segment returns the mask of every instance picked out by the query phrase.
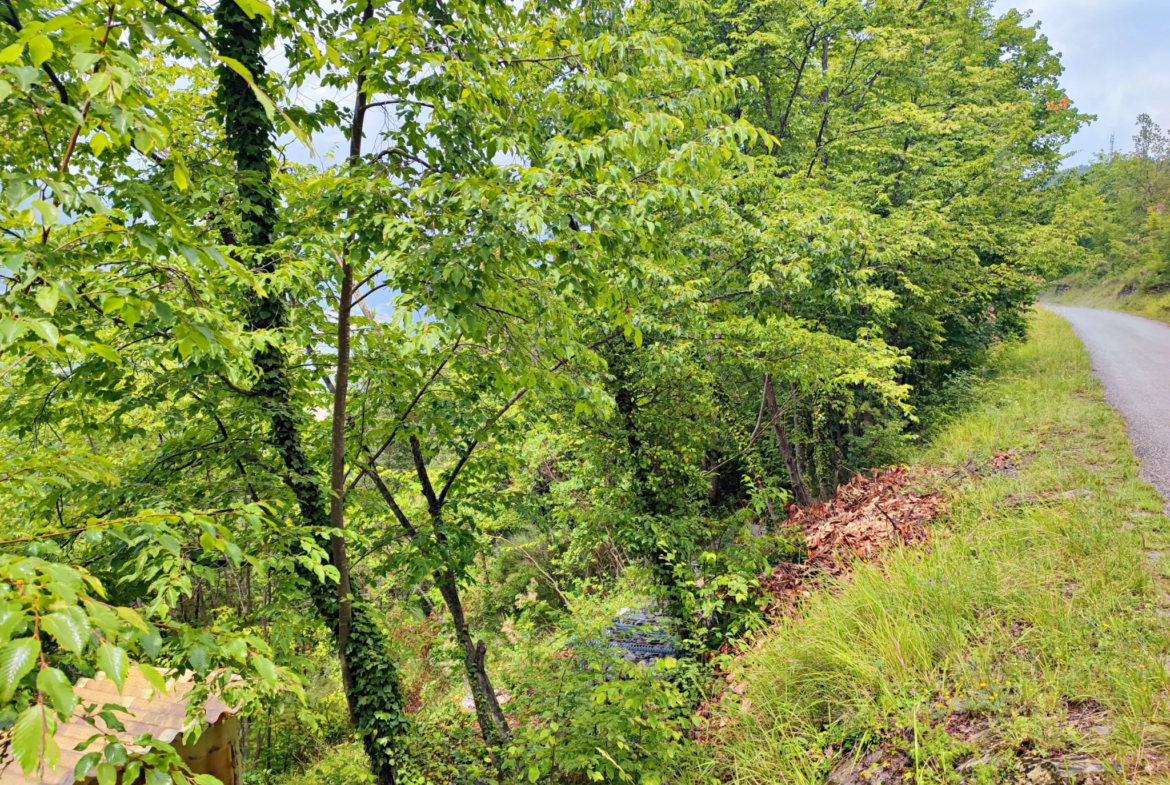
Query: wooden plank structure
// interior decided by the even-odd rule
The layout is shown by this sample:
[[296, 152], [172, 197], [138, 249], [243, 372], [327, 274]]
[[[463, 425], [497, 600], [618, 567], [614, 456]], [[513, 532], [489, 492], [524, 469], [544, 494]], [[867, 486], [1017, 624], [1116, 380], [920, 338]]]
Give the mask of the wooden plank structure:
[[[75, 689], [80, 701], [73, 717], [59, 728], [56, 739], [61, 749], [60, 763], [55, 770], [24, 777], [10, 754], [0, 764], [0, 785], [74, 785], [73, 769], [84, 754], [103, 749], [104, 741], [95, 742], [84, 752], [75, 751], [75, 747], [99, 732], [107, 732], [106, 725], [98, 718], [97, 730], [83, 719], [83, 706], [117, 704], [127, 711], [118, 715], [127, 732], [111, 731], [132, 752], [142, 750], [131, 742], [135, 736], [146, 734], [172, 745], [195, 773], [213, 775], [226, 785], [241, 785], [239, 725], [231, 707], [214, 696], [205, 703], [202, 734], [192, 745], [183, 744], [181, 738], [187, 725], [187, 695], [195, 686], [189, 674], [167, 681], [167, 694], [159, 694], [137, 668], [132, 666], [120, 695], [115, 683], [99, 672], [96, 678], [79, 680]], [[97, 780], [91, 776], [77, 785], [89, 785]]]

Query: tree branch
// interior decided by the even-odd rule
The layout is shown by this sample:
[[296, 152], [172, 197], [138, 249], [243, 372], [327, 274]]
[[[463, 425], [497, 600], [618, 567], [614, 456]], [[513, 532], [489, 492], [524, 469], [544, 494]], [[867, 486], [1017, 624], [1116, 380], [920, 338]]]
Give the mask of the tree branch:
[[205, 38], [210, 42], [214, 40], [211, 34], [197, 21], [181, 9], [175, 6], [166, 0], [158, 0], [159, 4], [163, 6], [167, 11], [185, 21]]
[[410, 440], [411, 451], [417, 475], [421, 485], [423, 494], [428, 504], [428, 508], [433, 518], [437, 517], [441, 510], [441, 506], [432, 486], [424, 457], [421, 450], [421, 445], [417, 437], [412, 434]]
[[[60, 102], [66, 105], [70, 105], [68, 93], [64, 85], [58, 76], [49, 64], [46, 61], [41, 67], [57, 90]], [[5, 0], [9, 17], [8, 22], [18, 33], [23, 29], [16, 10], [11, 0]]]

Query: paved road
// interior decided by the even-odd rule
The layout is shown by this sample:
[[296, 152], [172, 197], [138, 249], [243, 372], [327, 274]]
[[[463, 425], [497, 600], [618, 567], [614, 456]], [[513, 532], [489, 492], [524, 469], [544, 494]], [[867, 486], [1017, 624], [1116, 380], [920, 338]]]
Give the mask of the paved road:
[[1170, 503], [1170, 325], [1131, 315], [1103, 310], [1047, 305], [1049, 309], [1068, 320], [1089, 351], [1094, 371], [1104, 383], [1107, 401], [1122, 414], [1128, 426], [1128, 434], [1138, 456], [1143, 462], [1142, 473]]

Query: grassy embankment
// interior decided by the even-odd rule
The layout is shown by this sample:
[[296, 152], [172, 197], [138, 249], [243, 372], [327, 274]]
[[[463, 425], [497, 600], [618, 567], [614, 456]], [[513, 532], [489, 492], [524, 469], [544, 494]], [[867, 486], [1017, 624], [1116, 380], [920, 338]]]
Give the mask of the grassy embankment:
[[1082, 306], [1121, 311], [1170, 323], [1170, 281], [1144, 279], [1139, 276], [1117, 277], [1095, 280], [1083, 275], [1070, 277], [1056, 284], [1044, 298], [1048, 301], [1063, 305]]
[[[1166, 776], [1170, 742], [1166, 657], [1170, 647], [1170, 626], [1161, 609], [1170, 585], [1170, 529], [1157, 494], [1141, 480], [1119, 416], [1108, 408], [1082, 348], [1063, 320], [1041, 311], [1028, 344], [1007, 350], [975, 409], [946, 428], [920, 457], [920, 464], [956, 468], [950, 518], [937, 526], [931, 549], [890, 552], [879, 567], [861, 566], [839, 592], [814, 594], [799, 617], [783, 624], [744, 659], [744, 703], [728, 708], [719, 758], [731, 780], [744, 783], [819, 783], [842, 760], [876, 750], [861, 762], [868, 772], [845, 781], [937, 783], [1012, 781], [1029, 756], [1089, 755], [1122, 773], [1104, 776], [1131, 783]], [[990, 461], [998, 450], [1012, 455], [998, 471]]]

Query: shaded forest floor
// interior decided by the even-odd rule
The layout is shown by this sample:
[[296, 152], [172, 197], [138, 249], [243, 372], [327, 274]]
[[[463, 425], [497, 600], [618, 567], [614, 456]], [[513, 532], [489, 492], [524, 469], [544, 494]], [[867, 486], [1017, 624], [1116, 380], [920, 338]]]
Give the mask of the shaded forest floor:
[[742, 783], [913, 783], [1169, 781], [1170, 777], [1170, 524], [1161, 513], [1163, 502], [1140, 477], [1120, 418], [1105, 403], [1085, 353], [1065, 321], [1040, 311], [1028, 344], [1007, 350], [972, 410], [946, 427], [917, 461], [922, 467], [941, 467], [950, 513], [934, 525], [930, 542], [886, 550], [878, 562], [860, 565], [826, 590], [814, 590], [764, 638], [743, 654], [730, 678], [736, 684], [713, 709], [708, 736], [713, 759], [710, 774]]

